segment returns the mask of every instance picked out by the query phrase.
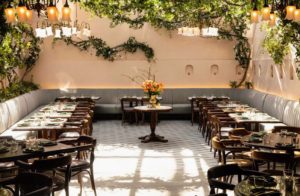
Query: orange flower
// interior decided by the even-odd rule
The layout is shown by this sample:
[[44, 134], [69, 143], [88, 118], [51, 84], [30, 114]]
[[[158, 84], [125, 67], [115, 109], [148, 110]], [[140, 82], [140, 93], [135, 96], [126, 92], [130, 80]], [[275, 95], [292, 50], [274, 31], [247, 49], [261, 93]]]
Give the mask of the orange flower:
[[165, 91], [162, 87], [161, 91], [164, 92]]
[[146, 89], [143, 91], [146, 93], [148, 93], [148, 90]]
[[158, 83], [156, 86], [157, 88], [161, 86], [159, 85]]
[[162, 87], [164, 86], [160, 81], [159, 85]]

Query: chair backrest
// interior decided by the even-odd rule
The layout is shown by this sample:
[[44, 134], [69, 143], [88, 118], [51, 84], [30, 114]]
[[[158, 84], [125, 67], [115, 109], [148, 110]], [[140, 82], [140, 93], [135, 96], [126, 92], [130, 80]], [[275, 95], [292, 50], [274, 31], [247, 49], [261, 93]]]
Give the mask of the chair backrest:
[[58, 158], [49, 159], [45, 159], [35, 160], [32, 164], [32, 168], [35, 170], [50, 170], [58, 167], [62, 167], [67, 165], [71, 165], [72, 161], [72, 159], [71, 155], [67, 155], [67, 156], [58, 157]]
[[121, 107], [123, 111], [124, 109], [124, 103], [129, 102], [130, 103], [131, 102], [136, 104], [133, 106], [138, 106], [138, 99], [136, 98], [122, 98], [120, 99], [121, 103]]
[[22, 195], [27, 196], [45, 196], [51, 193], [52, 191], [53, 182], [52, 177], [42, 174], [38, 173], [24, 172], [20, 172], [17, 177], [17, 186], [20, 187], [24, 187], [28, 188], [28, 186], [33, 187], [32, 191], [30, 188], [30, 192], [26, 192]]
[[190, 101], [191, 105], [191, 109], [192, 111], [195, 106], [195, 102], [196, 104], [196, 106], [199, 107], [199, 103], [203, 102], [207, 102], [209, 100], [206, 98], [192, 98]]
[[217, 149], [218, 150], [225, 150], [226, 147], [224, 145], [220, 140], [219, 137], [214, 137], [212, 140], [212, 144], [213, 148]]
[[242, 128], [238, 128], [230, 130], [228, 134], [229, 134], [229, 138], [232, 139], [240, 139], [242, 137], [250, 134], [246, 129]]
[[229, 101], [229, 98], [214, 98], [210, 101]]
[[288, 163], [292, 162], [292, 160], [293, 156], [289, 153], [270, 153], [268, 152], [255, 150], [255, 151], [252, 152], [252, 155], [253, 159], [260, 161], [276, 162], [283, 163]]
[[272, 131], [272, 133], [277, 133], [281, 131], [281, 129], [285, 129], [289, 132], [300, 133], [300, 127], [288, 126], [275, 126]]

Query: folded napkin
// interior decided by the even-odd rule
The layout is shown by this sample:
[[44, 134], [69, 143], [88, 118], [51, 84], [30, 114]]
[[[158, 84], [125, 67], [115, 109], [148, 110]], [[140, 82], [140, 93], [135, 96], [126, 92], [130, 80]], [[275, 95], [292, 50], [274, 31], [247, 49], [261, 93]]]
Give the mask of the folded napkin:
[[271, 117], [267, 117], [264, 119], [276, 119], [272, 117]]
[[58, 123], [46, 123], [46, 126], [58, 126], [60, 124]]
[[59, 118], [51, 120], [51, 122], [59, 122], [64, 120], [62, 119]]
[[281, 195], [280, 191], [273, 189], [267, 189], [261, 188], [263, 189], [255, 189], [257, 188], [251, 190], [251, 196], [259, 195], [260, 196], [281, 196], [282, 194]]
[[31, 123], [22, 123], [17, 125], [20, 127], [26, 127], [31, 125]]
[[51, 110], [51, 108], [49, 107], [47, 107], [42, 110]]
[[263, 132], [253, 132], [251, 135], [251, 136], [256, 137], [260, 137], [265, 135], [267, 133]]
[[247, 137], [247, 139], [246, 137], [244, 141], [249, 142], [261, 142], [262, 140], [258, 138], [254, 137]]
[[77, 102], [73, 101], [69, 103], [73, 103], [73, 104]]
[[66, 106], [73, 106], [75, 104], [66, 104]]
[[72, 110], [74, 108], [65, 108], [62, 110]]
[[247, 117], [239, 117], [239, 119], [244, 120], [249, 120], [251, 118]]
[[57, 144], [57, 142], [48, 140], [44, 141], [40, 141], [39, 144], [43, 145], [52, 144]]
[[28, 119], [30, 120], [26, 120], [23, 122], [34, 122], [34, 120], [32, 120]]
[[44, 113], [38, 113], [35, 115], [44, 115]]
[[234, 108], [227, 108], [227, 110], [234, 110]]
[[286, 133], [279, 133], [282, 135], [293, 136], [298, 134], [293, 132], [288, 132]]
[[242, 113], [236, 113], [236, 115], [242, 115]]
[[227, 106], [227, 104], [221, 104], [219, 105], [226, 106]]
[[248, 104], [241, 103], [240, 105], [244, 105], [244, 106]]
[[66, 115], [68, 113], [66, 112], [62, 112], [58, 114], [62, 114]]
[[5, 147], [1, 147], [3, 148], [0, 148], [0, 151], [4, 151], [9, 150]]
[[293, 147], [293, 144], [291, 143], [276, 143], [276, 146], [289, 147]]

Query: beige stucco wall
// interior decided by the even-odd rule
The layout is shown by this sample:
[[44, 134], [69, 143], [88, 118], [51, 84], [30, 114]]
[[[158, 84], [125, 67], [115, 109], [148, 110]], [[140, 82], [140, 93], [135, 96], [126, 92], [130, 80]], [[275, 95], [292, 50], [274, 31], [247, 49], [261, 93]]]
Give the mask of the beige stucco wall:
[[[253, 76], [253, 80], [255, 89], [259, 90], [284, 97], [294, 100], [299, 100], [300, 96], [300, 81], [297, 77], [295, 73], [297, 66], [295, 62], [294, 56], [294, 51], [292, 47], [290, 53], [286, 57], [282, 68], [278, 65], [277, 66], [267, 52], [262, 53], [261, 43], [266, 34], [265, 30], [260, 32], [260, 28], [261, 23], [256, 25], [253, 36], [254, 37], [253, 42], [253, 65], [255, 65], [255, 75]], [[271, 77], [271, 66], [273, 66], [273, 77]], [[259, 74], [259, 66], [261, 66], [261, 77]], [[282, 70], [282, 79], [280, 76], [281, 68]], [[293, 80], [290, 78], [293, 77]]]
[[[159, 33], [154, 29], [146, 24], [141, 30], [134, 30], [129, 28], [124, 24], [114, 28], [109, 27], [110, 20], [96, 17], [90, 20], [90, 16], [83, 10], [80, 10], [78, 14], [79, 21], [89, 21], [93, 35], [106, 41], [108, 45], [115, 46], [128, 40], [129, 36], [134, 36], [139, 42], [147, 42], [155, 51], [156, 62], [153, 66], [153, 70], [157, 70], [156, 79], [164, 83], [166, 87], [171, 88], [183, 87], [187, 88], [192, 87], [228, 87], [229, 81], [234, 80], [239, 81], [242, 75], [236, 75], [236, 66], [238, 63], [234, 60], [235, 56], [233, 49], [235, 42], [230, 42], [226, 40], [217, 41], [215, 38], [207, 39], [196, 37], [184, 37], [176, 34], [178, 32], [172, 32], [172, 39], [166, 30], [161, 30]], [[53, 37], [45, 38], [42, 48], [43, 50], [35, 68], [31, 72], [34, 76], [34, 81], [41, 84], [42, 88], [61, 88], [65, 87], [80, 88], [110, 88], [137, 87], [139, 86], [127, 78], [120, 75], [124, 74], [132, 76], [138, 73], [137, 69], [147, 69], [148, 63], [143, 53], [139, 51], [135, 54], [127, 54], [126, 58], [118, 59], [114, 62], [110, 62], [100, 57], [96, 57], [85, 51], [79, 51], [75, 46], [67, 46], [63, 41], [58, 41], [53, 50], [51, 45]], [[186, 65], [192, 65], [194, 69], [194, 73], [189, 76], [185, 74], [185, 69]], [[215, 64], [219, 66], [219, 75], [211, 75], [211, 66]], [[74, 4], [69, 3], [72, 9], [72, 20], [75, 20]], [[37, 23], [33, 23], [34, 28]]]

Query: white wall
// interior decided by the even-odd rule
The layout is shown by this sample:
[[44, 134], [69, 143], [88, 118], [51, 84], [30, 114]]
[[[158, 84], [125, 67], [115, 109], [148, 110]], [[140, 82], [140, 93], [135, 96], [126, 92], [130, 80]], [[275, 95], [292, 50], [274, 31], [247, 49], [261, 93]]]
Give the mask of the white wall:
[[[137, 30], [130, 29], [125, 23], [115, 28], [109, 28], [110, 20], [96, 17], [91, 20], [89, 15], [83, 10], [80, 10], [78, 14], [79, 21], [88, 21], [91, 25], [92, 35], [106, 41], [109, 46], [115, 46], [128, 40], [129, 36], [134, 36], [139, 42], [146, 42], [155, 50], [156, 64], [153, 64], [153, 70], [158, 70], [156, 76], [156, 80], [164, 83], [167, 88], [190, 87], [222, 87], [229, 88], [229, 82], [234, 80], [239, 81], [242, 76], [236, 74], [236, 64], [233, 46], [237, 43], [224, 40], [219, 41], [214, 38], [207, 39], [196, 37], [184, 37], [172, 31], [172, 38], [170, 38], [169, 33], [162, 29], [159, 33], [153, 28], [146, 24], [143, 29]], [[62, 41], [58, 41], [52, 50], [52, 36], [45, 39], [42, 47], [43, 51], [41, 54], [36, 66], [29, 75], [33, 74], [35, 82], [41, 84], [42, 88], [60, 88], [64, 87], [77, 88], [123, 88], [127, 87], [132, 88], [139, 86], [125, 77], [120, 76], [124, 74], [132, 76], [138, 73], [137, 69], [147, 69], [148, 63], [143, 53], [139, 51], [135, 54], [127, 54], [125, 59], [118, 59], [114, 62], [110, 62], [85, 51], [79, 51], [75, 46], [68, 46]], [[192, 65], [194, 68], [194, 74], [190, 76], [185, 75], [185, 65]], [[210, 67], [216, 63], [219, 67], [219, 75], [215, 76], [211, 74]], [[74, 4], [69, 4], [72, 9], [72, 21], [75, 21], [75, 11]], [[37, 24], [33, 22], [33, 28]]]
[[[297, 77], [295, 73], [297, 66], [295, 63], [295, 60], [293, 56], [294, 52], [292, 48], [290, 53], [285, 59], [284, 64], [282, 68], [274, 63], [273, 59], [272, 59], [266, 51], [263, 55], [261, 52], [262, 48], [261, 49], [261, 44], [264, 38], [266, 33], [265, 31], [261, 32], [259, 27], [262, 23], [256, 24], [257, 25], [254, 31], [253, 48], [253, 65], [255, 65], [255, 75], [253, 76], [254, 88], [258, 90], [266, 92], [298, 101], [300, 97], [300, 82]], [[273, 65], [273, 79], [271, 76], [271, 65]], [[282, 74], [283, 78], [280, 78], [280, 69], [284, 70]], [[259, 76], [259, 65], [261, 65], [261, 76]], [[294, 79], [291, 81], [291, 73]], [[289, 70], [292, 69], [292, 71]]]

